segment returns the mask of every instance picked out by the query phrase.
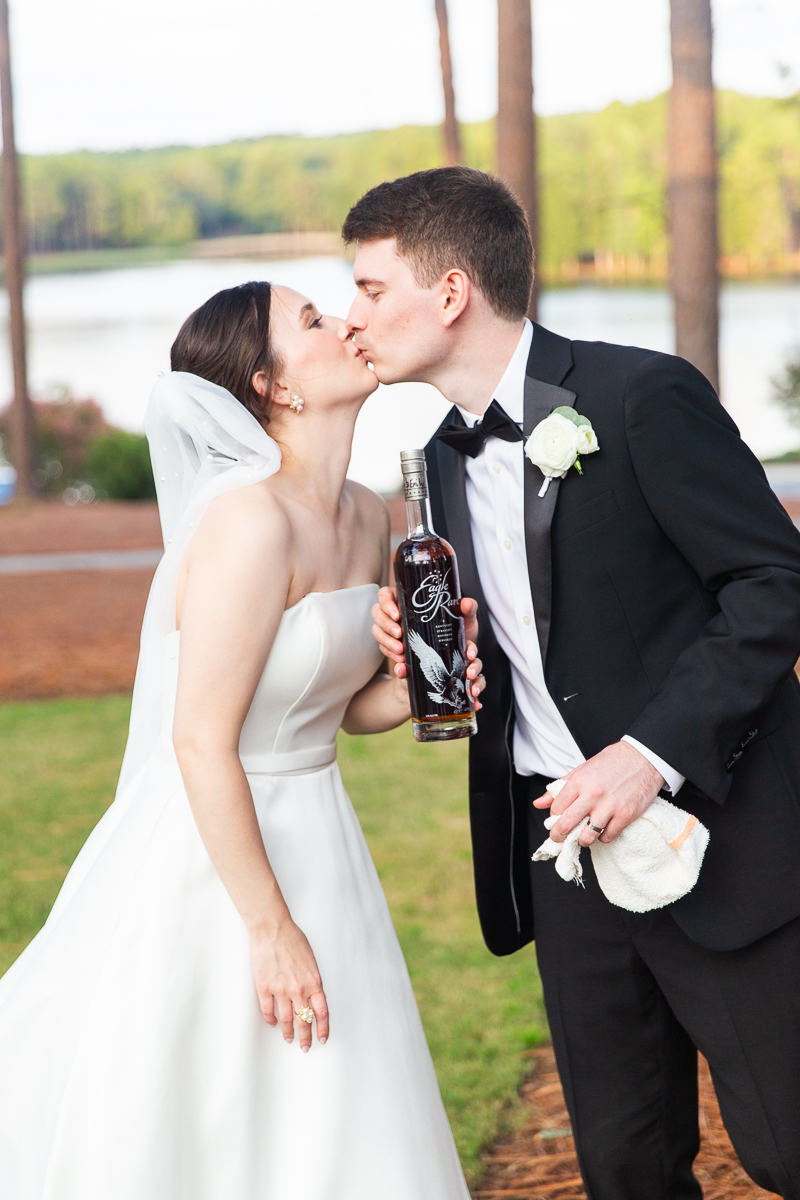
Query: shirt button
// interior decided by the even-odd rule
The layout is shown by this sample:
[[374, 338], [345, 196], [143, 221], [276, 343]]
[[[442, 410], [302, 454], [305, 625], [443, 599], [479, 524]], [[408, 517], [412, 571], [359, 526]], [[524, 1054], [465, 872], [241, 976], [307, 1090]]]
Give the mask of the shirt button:
[[502, 467], [500, 463], [496, 463], [493, 465], [493, 469], [496, 474], [500, 474], [502, 470]]
[[528, 626], [531, 624], [532, 619], [530, 615], [525, 614], [522, 619], [524, 624]]
[[511, 550], [512, 546], [512, 543], [510, 539], [505, 539], [504, 544], [503, 542], [504, 547], [508, 550]]

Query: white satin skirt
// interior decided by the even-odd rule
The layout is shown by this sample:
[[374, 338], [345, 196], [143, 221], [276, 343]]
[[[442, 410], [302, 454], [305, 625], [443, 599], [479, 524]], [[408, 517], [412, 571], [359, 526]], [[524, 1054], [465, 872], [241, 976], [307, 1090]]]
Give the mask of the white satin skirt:
[[321, 971], [331, 1013], [330, 1041], [305, 1055], [262, 1019], [250, 970], [248, 935], [200, 840], [173, 755], [163, 747], [97, 826], [71, 871], [46, 926], [0, 982], [0, 1197], [4, 1200], [469, 1200], [405, 965], [375, 869], [336, 764], [301, 776], [251, 775], [250, 779], [264, 842], [293, 917], [309, 938]]

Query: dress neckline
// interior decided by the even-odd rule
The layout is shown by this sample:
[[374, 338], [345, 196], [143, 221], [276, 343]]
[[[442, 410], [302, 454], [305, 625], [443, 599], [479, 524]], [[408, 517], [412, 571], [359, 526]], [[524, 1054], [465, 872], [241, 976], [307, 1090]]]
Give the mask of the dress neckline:
[[[282, 616], [294, 611], [305, 601], [309, 598], [315, 596], [325, 596], [341, 594], [349, 591], [362, 590], [365, 588], [378, 589], [380, 585], [373, 583], [368, 583], [359, 585], [352, 585], [348, 587], [326, 591], [311, 591], [307, 593], [293, 605], [283, 610]], [[172, 637], [180, 633], [180, 629], [175, 629], [166, 637]]]
[[334, 589], [326, 591], [309, 591], [294, 604], [284, 610], [284, 614], [293, 611], [301, 604], [310, 597], [319, 596], [338, 595], [349, 591], [362, 590], [365, 588], [378, 589], [380, 585], [373, 583], [366, 583], [368, 584], [354, 585], [338, 589]]

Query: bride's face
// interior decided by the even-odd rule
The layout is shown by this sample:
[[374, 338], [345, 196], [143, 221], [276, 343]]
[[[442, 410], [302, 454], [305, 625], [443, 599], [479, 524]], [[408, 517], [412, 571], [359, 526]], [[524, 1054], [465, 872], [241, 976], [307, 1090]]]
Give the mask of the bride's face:
[[270, 328], [272, 344], [283, 366], [277, 377], [273, 398], [279, 403], [288, 404], [291, 393], [299, 395], [310, 408], [323, 409], [365, 398], [378, 387], [378, 382], [363, 356], [354, 343], [343, 319], [321, 315], [314, 304], [306, 297], [289, 288], [279, 285], [272, 288], [270, 308]]

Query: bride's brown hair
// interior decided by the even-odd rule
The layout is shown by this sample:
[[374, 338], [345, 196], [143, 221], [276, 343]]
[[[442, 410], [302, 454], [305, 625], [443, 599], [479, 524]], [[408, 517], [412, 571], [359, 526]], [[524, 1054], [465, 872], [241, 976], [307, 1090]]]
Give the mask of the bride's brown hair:
[[[218, 292], [191, 314], [183, 324], [171, 348], [171, 369], [196, 375], [226, 389], [262, 423], [268, 422], [270, 405], [268, 398], [281, 365], [270, 343], [271, 283], [254, 281]], [[268, 383], [267, 399], [253, 388], [252, 377], [260, 370], [266, 373]]]

